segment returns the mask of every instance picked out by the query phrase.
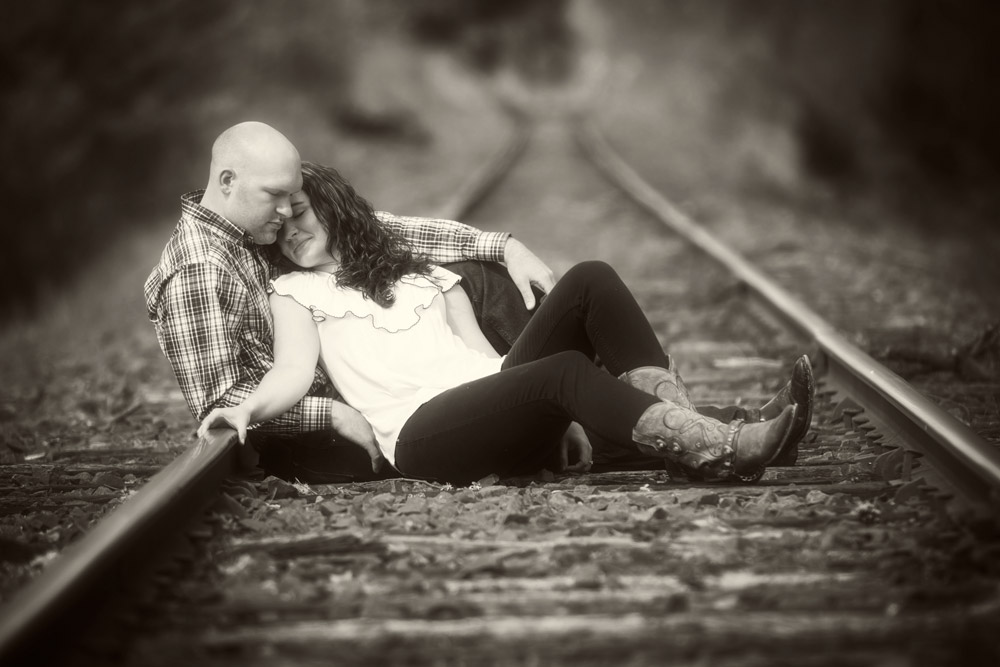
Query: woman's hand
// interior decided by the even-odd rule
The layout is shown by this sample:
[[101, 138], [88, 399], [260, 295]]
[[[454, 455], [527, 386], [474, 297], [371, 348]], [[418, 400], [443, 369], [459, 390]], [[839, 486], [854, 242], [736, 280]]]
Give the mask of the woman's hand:
[[373, 472], [378, 472], [386, 461], [378, 447], [374, 433], [370, 424], [360, 412], [348, 405], [339, 401], [333, 401], [331, 411], [333, 426], [334, 431], [341, 437], [362, 447], [371, 459]]
[[245, 443], [248, 428], [250, 421], [250, 410], [243, 408], [242, 404], [239, 406], [213, 409], [204, 419], [198, 429], [197, 433], [199, 437], [204, 437], [208, 429], [230, 427], [236, 430], [241, 443]]
[[582, 426], [576, 422], [572, 422], [563, 436], [560, 445], [559, 457], [560, 472], [586, 472], [590, 470], [593, 460], [592, 446]]

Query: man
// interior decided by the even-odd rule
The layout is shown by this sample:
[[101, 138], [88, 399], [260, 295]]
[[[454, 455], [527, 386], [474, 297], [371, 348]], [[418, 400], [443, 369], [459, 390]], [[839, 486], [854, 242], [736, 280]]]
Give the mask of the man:
[[[195, 419], [201, 420], [213, 407], [237, 405], [249, 395], [272, 364], [273, 331], [266, 290], [274, 271], [264, 249], [275, 241], [285, 219], [292, 215], [290, 196], [301, 189], [301, 164], [298, 150], [280, 132], [261, 122], [245, 122], [225, 130], [213, 144], [209, 180], [205, 189], [182, 196], [182, 216], [160, 259], [143, 286], [149, 317]], [[362, 478], [366, 462], [379, 460], [370, 426], [359, 413], [335, 398], [327, 376], [318, 368], [308, 395], [283, 416], [256, 427], [254, 445], [260, 449], [262, 466], [278, 474], [314, 480]], [[528, 310], [536, 305], [532, 285], [545, 293], [555, 284], [551, 270], [510, 234], [482, 232], [456, 222], [402, 217], [379, 212], [380, 219], [410, 240], [416, 252], [425, 253], [440, 265], [467, 260], [504, 263]], [[494, 300], [484, 292], [502, 275], [497, 266], [453, 267], [469, 277], [466, 287], [482, 324], [492, 319], [482, 309]], [[523, 324], [513, 326], [514, 336]]]

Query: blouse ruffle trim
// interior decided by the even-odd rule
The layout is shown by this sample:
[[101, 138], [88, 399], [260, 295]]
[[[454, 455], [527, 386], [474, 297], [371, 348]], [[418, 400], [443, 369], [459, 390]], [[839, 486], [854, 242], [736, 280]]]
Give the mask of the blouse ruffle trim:
[[314, 321], [323, 322], [328, 317], [343, 318], [349, 315], [361, 319], [370, 318], [373, 327], [392, 333], [410, 329], [420, 321], [420, 311], [428, 308], [436, 297], [454, 286], [461, 279], [455, 274], [435, 265], [430, 275], [409, 274], [402, 277], [395, 287], [396, 300], [391, 308], [383, 308], [368, 298], [359, 290], [342, 288], [338, 285], [334, 274], [301, 271], [282, 275], [271, 281], [271, 287], [278, 295], [290, 297], [311, 312]]

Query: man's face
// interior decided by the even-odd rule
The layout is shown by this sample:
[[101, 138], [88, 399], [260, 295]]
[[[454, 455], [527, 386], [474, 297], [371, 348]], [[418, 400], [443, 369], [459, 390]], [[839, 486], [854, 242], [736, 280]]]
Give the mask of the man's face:
[[285, 219], [292, 215], [291, 195], [301, 190], [302, 181], [300, 164], [289, 160], [281, 164], [245, 167], [238, 172], [231, 182], [232, 187], [227, 200], [226, 218], [249, 233], [256, 244], [265, 245], [274, 243]]

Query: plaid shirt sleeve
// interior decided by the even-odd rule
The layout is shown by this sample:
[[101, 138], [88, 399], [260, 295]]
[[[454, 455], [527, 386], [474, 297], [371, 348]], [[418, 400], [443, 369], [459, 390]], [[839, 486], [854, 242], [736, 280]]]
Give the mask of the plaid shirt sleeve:
[[[284, 434], [293, 434], [312, 431], [332, 431], [332, 404], [334, 399], [317, 396], [305, 396], [294, 406], [286, 412], [272, 420], [251, 426], [251, 431]], [[227, 407], [236, 405], [244, 401], [256, 388], [259, 382], [240, 381], [235, 384], [225, 393], [217, 404], [210, 407]]]
[[504, 260], [504, 247], [510, 235], [506, 233], [492, 232], [485, 232], [456, 221], [429, 218], [397, 216], [390, 213], [379, 211], [376, 216], [392, 230], [400, 234], [410, 242], [415, 253], [427, 255], [432, 261], [439, 264], [469, 260], [500, 262]]
[[[244, 335], [243, 318], [247, 295], [244, 285], [223, 269], [208, 263], [187, 265], [168, 280], [159, 299], [156, 330], [161, 347], [173, 369], [189, 407], [197, 419], [202, 420], [212, 408], [238, 405], [251, 394], [268, 368], [260, 364], [254, 365], [241, 351], [241, 340]], [[255, 430], [282, 433], [332, 429], [331, 398], [307, 396], [282, 416], [257, 426]]]

